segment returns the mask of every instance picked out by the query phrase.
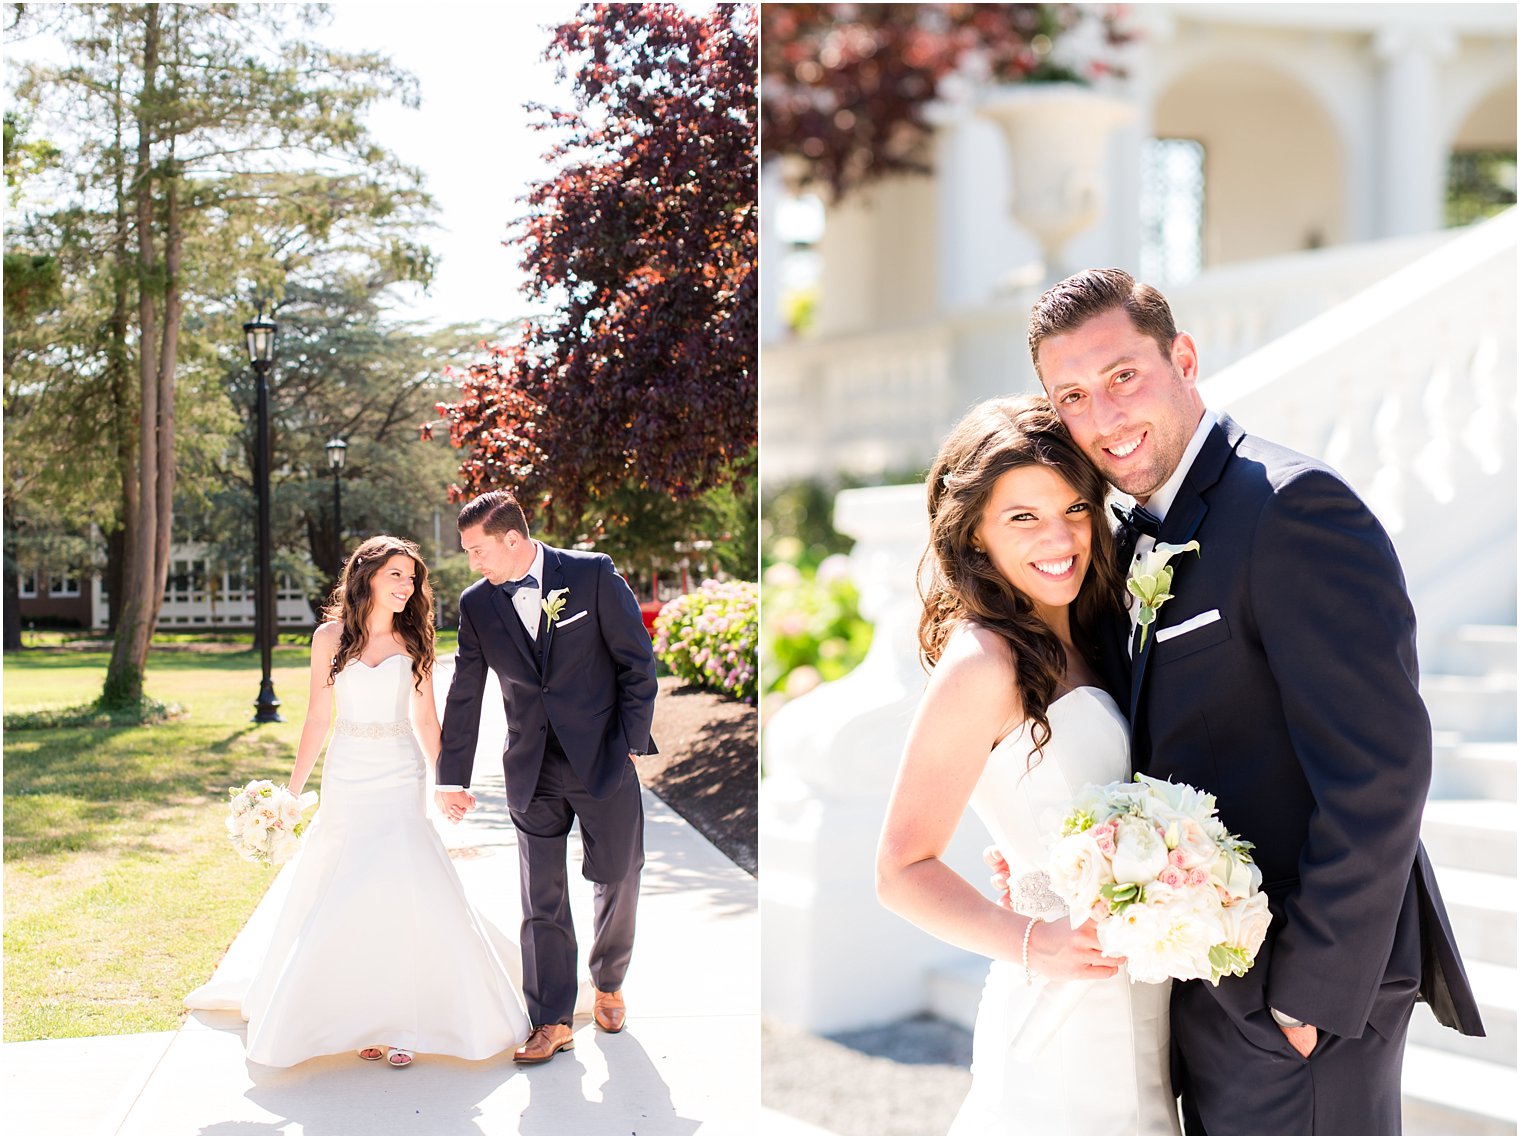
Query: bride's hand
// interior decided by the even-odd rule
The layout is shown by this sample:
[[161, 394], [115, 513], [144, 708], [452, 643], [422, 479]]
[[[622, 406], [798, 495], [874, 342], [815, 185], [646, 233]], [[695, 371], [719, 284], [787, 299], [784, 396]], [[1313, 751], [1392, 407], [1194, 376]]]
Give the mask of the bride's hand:
[[992, 872], [990, 879], [991, 886], [997, 896], [998, 905], [1006, 909], [1012, 909], [1010, 886], [1010, 868], [996, 845], [990, 845], [983, 850], [983, 860]]
[[1105, 957], [1098, 941], [1095, 924], [1090, 920], [1073, 930], [1065, 919], [1052, 922], [1038, 922], [1029, 939], [1029, 966], [1032, 971], [1053, 980], [1093, 980], [1115, 976], [1123, 959]]

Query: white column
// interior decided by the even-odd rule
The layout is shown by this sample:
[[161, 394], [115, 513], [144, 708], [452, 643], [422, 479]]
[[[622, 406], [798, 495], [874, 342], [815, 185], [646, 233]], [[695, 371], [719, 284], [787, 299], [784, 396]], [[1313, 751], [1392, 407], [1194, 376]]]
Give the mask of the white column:
[[[878, 904], [874, 890], [874, 856], [885, 807], [908, 727], [927, 677], [917, 661], [916, 565], [928, 538], [923, 486], [914, 485], [843, 492], [837, 500], [834, 525], [858, 540], [850, 559], [852, 575], [862, 589], [861, 609], [876, 627], [869, 655], [853, 672], [787, 704], [770, 719], [763, 734], [765, 780], [761, 796], [760, 835], [766, 859], [760, 881], [763, 910], [762, 1001], [766, 1017], [814, 1032], [832, 1032], [880, 1024], [926, 1009], [928, 969], [967, 956], [916, 929]], [[963, 826], [945, 859], [971, 881], [986, 884], [979, 853], [988, 840], [974, 822]]]
[[1446, 152], [1439, 124], [1441, 110], [1438, 65], [1455, 53], [1455, 41], [1450, 32], [1432, 27], [1402, 25], [1383, 29], [1375, 38], [1374, 49], [1382, 64], [1379, 93], [1379, 181], [1381, 188], [1381, 237], [1399, 236], [1436, 231], [1443, 225]]
[[777, 226], [777, 212], [784, 190], [780, 161], [762, 164], [759, 199], [759, 239], [760, 261], [759, 295], [760, 313], [760, 338], [762, 345], [784, 340], [786, 332], [781, 305], [781, 258], [784, 252]]

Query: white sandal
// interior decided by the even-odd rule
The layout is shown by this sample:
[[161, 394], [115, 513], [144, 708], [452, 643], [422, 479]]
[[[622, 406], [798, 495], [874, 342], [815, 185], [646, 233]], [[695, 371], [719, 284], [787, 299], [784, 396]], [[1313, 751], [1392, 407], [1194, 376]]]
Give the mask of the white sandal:
[[396, 1047], [391, 1048], [386, 1058], [387, 1063], [394, 1068], [404, 1068], [412, 1064], [414, 1056], [410, 1049]]

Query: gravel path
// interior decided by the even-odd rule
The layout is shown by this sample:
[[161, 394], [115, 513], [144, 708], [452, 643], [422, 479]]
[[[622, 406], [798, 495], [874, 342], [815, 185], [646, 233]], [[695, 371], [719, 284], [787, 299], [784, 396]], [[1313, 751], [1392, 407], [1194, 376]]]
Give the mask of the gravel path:
[[961, 1028], [923, 1015], [877, 1028], [819, 1037], [762, 1022], [761, 1100], [765, 1107], [841, 1135], [944, 1135], [970, 1086], [971, 1035]]

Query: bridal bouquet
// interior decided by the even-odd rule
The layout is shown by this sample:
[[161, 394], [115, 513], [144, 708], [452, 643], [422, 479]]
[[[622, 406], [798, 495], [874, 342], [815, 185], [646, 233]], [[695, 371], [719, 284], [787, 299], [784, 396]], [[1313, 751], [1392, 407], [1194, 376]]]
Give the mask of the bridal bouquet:
[[1073, 929], [1092, 917], [1105, 955], [1126, 958], [1130, 979], [1142, 982], [1205, 979], [1216, 986], [1223, 975], [1241, 976], [1251, 967], [1271, 921], [1266, 895], [1260, 893], [1261, 873], [1249, 855], [1251, 844], [1229, 833], [1217, 816], [1214, 797], [1185, 784], [1174, 784], [1137, 774], [1133, 781], [1083, 788], [1064, 818], [1048, 864], [1052, 890], [1065, 902]]
[[[1215, 985], [1225, 975], [1242, 975], [1252, 966], [1271, 922], [1266, 894], [1260, 893], [1261, 873], [1249, 855], [1251, 844], [1229, 833], [1217, 816], [1214, 797], [1185, 784], [1173, 784], [1137, 774], [1133, 780], [1083, 788], [1065, 814], [1048, 862], [1048, 891], [1055, 896], [1042, 904], [1046, 914], [1063, 906], [1073, 929], [1092, 918], [1104, 955], [1124, 958], [1132, 982], [1204, 979]], [[1034, 1059], [1093, 983], [1085, 981], [1053, 982], [1015, 1037], [1012, 1051], [1023, 1062]], [[1038, 898], [1043, 891], [1031, 883], [1029, 895]]]
[[276, 866], [287, 861], [299, 850], [299, 840], [307, 825], [302, 816], [306, 809], [317, 802], [318, 795], [310, 790], [297, 798], [285, 787], [268, 780], [253, 780], [241, 788], [229, 788], [230, 812], [226, 820], [227, 833], [238, 853], [247, 860]]

